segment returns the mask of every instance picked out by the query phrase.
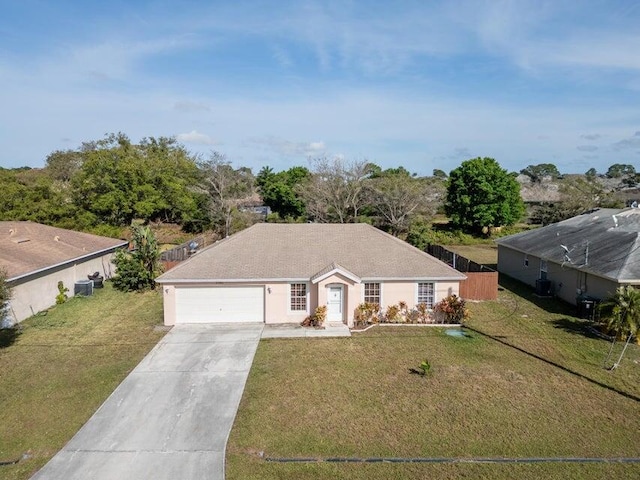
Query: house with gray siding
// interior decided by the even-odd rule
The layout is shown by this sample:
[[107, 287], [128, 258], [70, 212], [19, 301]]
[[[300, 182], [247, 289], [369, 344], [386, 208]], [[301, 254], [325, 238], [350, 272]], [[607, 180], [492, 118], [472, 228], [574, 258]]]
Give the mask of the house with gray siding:
[[552, 294], [574, 305], [586, 298], [602, 300], [613, 294], [617, 287], [624, 285], [640, 285], [640, 209], [636, 208], [621, 209], [599, 209], [553, 224], [537, 229], [501, 238], [496, 242], [498, 246], [498, 271], [532, 286], [542, 295]]

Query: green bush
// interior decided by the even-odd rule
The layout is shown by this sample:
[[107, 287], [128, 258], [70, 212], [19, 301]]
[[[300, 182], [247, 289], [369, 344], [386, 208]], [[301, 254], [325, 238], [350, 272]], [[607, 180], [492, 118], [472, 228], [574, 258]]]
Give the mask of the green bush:
[[443, 299], [434, 306], [434, 311], [442, 315], [444, 318], [445, 323], [453, 323], [462, 324], [464, 320], [469, 319], [469, 311], [466, 307], [466, 303], [464, 299], [452, 294]]
[[65, 287], [62, 281], [58, 281], [57, 285], [58, 291], [59, 292], [56, 296], [56, 304], [62, 304], [66, 302], [68, 298], [67, 292], [68, 294], [69, 290], [69, 289]]
[[116, 267], [116, 274], [112, 279], [115, 288], [122, 291], [135, 291], [155, 288], [155, 279], [160, 272], [160, 266], [158, 261], [160, 256], [160, 250], [156, 239], [149, 227], [136, 226], [132, 226], [133, 234], [133, 251], [129, 252], [124, 250], [120, 250], [116, 252], [114, 260]]
[[6, 317], [8, 313], [8, 303], [12, 297], [12, 292], [7, 282], [8, 275], [6, 270], [0, 267], [0, 325]]
[[314, 312], [314, 314], [307, 317], [305, 319], [301, 324], [301, 326], [308, 326], [319, 327], [323, 325], [326, 319], [327, 311], [327, 306], [322, 305], [317, 307]]

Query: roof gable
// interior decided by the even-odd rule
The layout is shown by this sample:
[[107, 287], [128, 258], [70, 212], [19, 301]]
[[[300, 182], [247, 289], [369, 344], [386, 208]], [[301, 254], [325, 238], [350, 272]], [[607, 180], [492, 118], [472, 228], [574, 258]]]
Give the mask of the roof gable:
[[333, 261], [332, 263], [311, 277], [312, 283], [318, 283], [334, 274], [340, 274], [356, 283], [360, 283], [361, 279], [357, 276], [343, 267]]
[[127, 244], [128, 242], [121, 240], [49, 226], [27, 221], [0, 221], [0, 265], [7, 270], [9, 279], [14, 279], [103, 251], [107, 251]]
[[162, 275], [158, 282], [193, 281], [247, 281], [256, 280], [307, 281], [320, 277], [334, 269], [339, 269], [342, 274], [348, 273], [350, 277], [364, 280], [373, 279], [408, 279], [461, 280], [466, 277], [449, 266], [403, 241], [367, 224], [277, 224], [259, 223], [203, 250], [187, 261]]
[[599, 210], [574, 217], [570, 219], [533, 230], [501, 238], [495, 242], [500, 245], [542, 258], [546, 260], [561, 264], [566, 268], [575, 268], [619, 282], [628, 283], [640, 282], [640, 209], [599, 209]]

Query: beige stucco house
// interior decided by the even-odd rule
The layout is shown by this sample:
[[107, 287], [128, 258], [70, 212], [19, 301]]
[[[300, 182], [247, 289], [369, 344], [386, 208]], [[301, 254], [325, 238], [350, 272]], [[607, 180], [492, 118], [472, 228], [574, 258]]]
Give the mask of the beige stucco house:
[[73, 297], [75, 281], [86, 280], [88, 275], [98, 272], [105, 278], [110, 278], [114, 270], [111, 260], [115, 250], [127, 245], [127, 241], [115, 239], [24, 221], [0, 221], [0, 266], [7, 271], [9, 285], [13, 290], [8, 310], [9, 318], [5, 320], [5, 324], [19, 322], [53, 305], [58, 291], [58, 282], [62, 281], [65, 287], [69, 289], [68, 295]]
[[640, 208], [623, 209], [600, 209], [534, 230], [505, 237], [498, 240], [498, 271], [539, 289], [540, 295], [552, 294], [574, 305], [586, 299], [603, 300], [615, 292], [616, 288], [622, 285], [640, 285]]
[[363, 302], [379, 303], [382, 308], [403, 301], [412, 306], [422, 302], [432, 305], [449, 294], [458, 294], [460, 281], [467, 277], [446, 264], [402, 241], [367, 224], [272, 224], [262, 223], [251, 227], [203, 250], [157, 279], [163, 290], [165, 324], [232, 322], [298, 323], [324, 304], [328, 307], [327, 321], [352, 325], [355, 308]]

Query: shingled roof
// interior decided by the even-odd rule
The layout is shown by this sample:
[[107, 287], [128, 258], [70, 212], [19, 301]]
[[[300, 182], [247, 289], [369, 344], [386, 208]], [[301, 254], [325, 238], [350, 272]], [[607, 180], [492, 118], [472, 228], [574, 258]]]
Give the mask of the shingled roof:
[[566, 268], [574, 268], [621, 283], [640, 284], [640, 209], [601, 209], [574, 217], [570, 219], [534, 230], [500, 238], [497, 243], [515, 250], [561, 264]]
[[316, 276], [333, 269], [344, 270], [363, 280], [419, 279], [432, 280], [464, 280], [465, 276], [449, 266], [403, 241], [367, 224], [272, 224], [262, 223], [253, 226], [203, 250], [190, 259], [159, 277], [157, 282], [164, 283], [187, 282], [223, 282], [285, 280], [309, 281]]
[[7, 271], [9, 280], [15, 279], [42, 270], [125, 245], [127, 241], [105, 237], [24, 221], [0, 221], [0, 267], [4, 267]]

